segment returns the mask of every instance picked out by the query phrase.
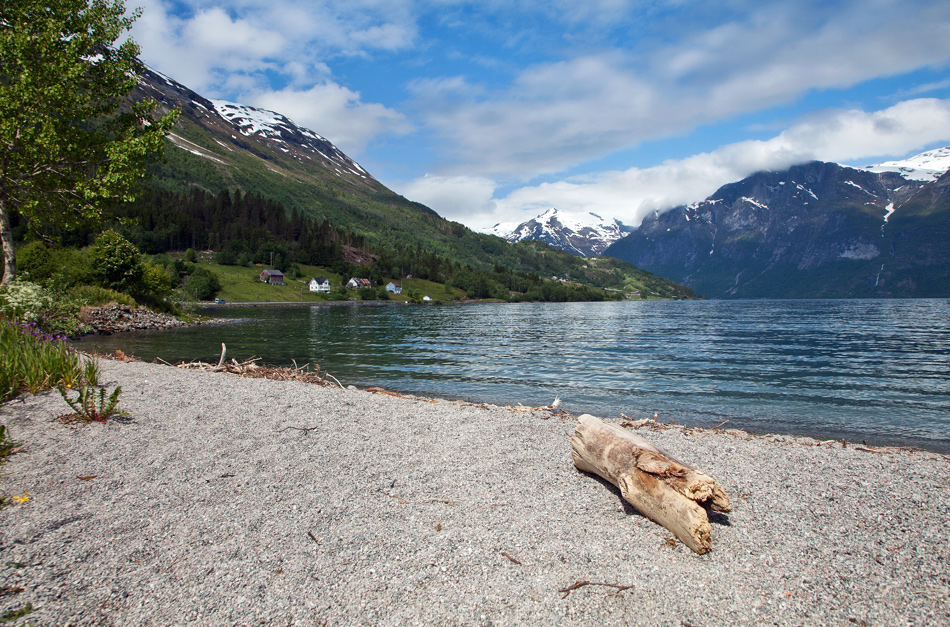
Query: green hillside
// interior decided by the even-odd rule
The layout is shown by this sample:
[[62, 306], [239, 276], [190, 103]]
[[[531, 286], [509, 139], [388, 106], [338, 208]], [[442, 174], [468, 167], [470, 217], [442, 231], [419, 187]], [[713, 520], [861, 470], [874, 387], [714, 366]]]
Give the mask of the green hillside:
[[[356, 265], [390, 264], [375, 274], [397, 276], [410, 265], [419, 265], [419, 258], [438, 259], [438, 266], [457, 265], [451, 272], [431, 272], [433, 280], [448, 279], [463, 267], [499, 275], [528, 275], [569, 285], [582, 285], [624, 291], [640, 290], [644, 295], [672, 298], [694, 298], [692, 291], [621, 261], [581, 259], [539, 242], [511, 244], [495, 236], [477, 233], [458, 223], [443, 219], [426, 206], [408, 200], [386, 188], [326, 140], [275, 113], [274, 126], [266, 133], [246, 131], [239, 118], [228, 120], [214, 111], [214, 104], [182, 86], [153, 73], [147, 73], [140, 93], [157, 99], [164, 108], [180, 108], [180, 119], [167, 141], [165, 161], [152, 168], [143, 201], [118, 209], [119, 214], [133, 221], [124, 227], [126, 235], [140, 247], [155, 243], [153, 253], [187, 248], [217, 250], [241, 240], [252, 257], [264, 244], [259, 236], [253, 243], [236, 228], [239, 222], [269, 234], [273, 244], [280, 243], [295, 263], [327, 262], [313, 257], [317, 248], [353, 263], [343, 252], [348, 248], [363, 260]], [[279, 226], [272, 210], [266, 220], [229, 213], [227, 206], [214, 208], [205, 198], [200, 207], [185, 207], [198, 192], [217, 198], [224, 194], [236, 198], [255, 197], [280, 208], [297, 225]], [[157, 244], [162, 230], [179, 230], [177, 238]], [[135, 220], [144, 220], [146, 227], [136, 232]], [[521, 292], [518, 288], [511, 279], [508, 291]]]

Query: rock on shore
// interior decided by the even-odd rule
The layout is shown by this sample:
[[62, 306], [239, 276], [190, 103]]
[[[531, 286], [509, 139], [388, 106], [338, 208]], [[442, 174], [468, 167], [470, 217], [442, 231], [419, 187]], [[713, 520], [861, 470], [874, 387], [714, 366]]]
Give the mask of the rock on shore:
[[637, 433], [721, 482], [732, 500], [732, 513], [712, 517], [712, 550], [702, 557], [672, 539], [669, 532], [633, 511], [610, 484], [573, 468], [569, 449], [575, 421], [548, 411], [519, 411], [473, 403], [399, 398], [382, 393], [258, 379], [135, 362], [102, 361], [102, 380], [108, 391], [121, 384], [120, 406], [130, 417], [78, 427], [55, 420], [68, 410], [57, 392], [21, 397], [0, 408], [0, 420], [23, 446], [5, 465], [0, 491], [23, 500], [0, 510], [0, 617], [28, 611], [12, 625], [575, 625], [742, 626], [950, 625], [950, 490], [948, 457], [921, 451], [865, 447], [782, 436], [752, 436], [743, 432], [643, 426]]
[[168, 329], [187, 325], [173, 316], [157, 313], [144, 308], [135, 308], [121, 304], [111, 304], [100, 307], [84, 307], [81, 311], [82, 322], [90, 328], [92, 332], [105, 335], [121, 332], [141, 330]]

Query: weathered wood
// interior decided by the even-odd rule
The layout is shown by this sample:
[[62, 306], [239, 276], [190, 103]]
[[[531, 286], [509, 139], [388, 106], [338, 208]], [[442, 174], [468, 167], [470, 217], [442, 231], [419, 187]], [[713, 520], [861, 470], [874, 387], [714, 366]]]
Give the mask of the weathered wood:
[[705, 508], [723, 512], [731, 511], [729, 499], [721, 485], [709, 476], [681, 463], [647, 440], [623, 428], [606, 423], [586, 413], [578, 418], [574, 435], [571, 439], [572, 455], [576, 468], [599, 475], [619, 488], [624, 499], [646, 516], [669, 530], [686, 545], [699, 554], [707, 552], [711, 547], [710, 535], [711, 529]]

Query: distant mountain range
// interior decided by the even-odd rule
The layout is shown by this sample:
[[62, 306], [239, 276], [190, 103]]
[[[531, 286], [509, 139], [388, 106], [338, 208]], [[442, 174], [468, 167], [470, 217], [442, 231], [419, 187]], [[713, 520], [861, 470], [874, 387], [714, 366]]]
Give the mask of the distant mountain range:
[[489, 232], [512, 242], [529, 240], [545, 242], [567, 252], [584, 257], [599, 256], [608, 246], [634, 230], [615, 219], [605, 219], [595, 213], [569, 214], [551, 208], [535, 218], [517, 225], [513, 223], [498, 223]]
[[613, 244], [603, 252], [686, 285], [710, 298], [810, 297], [947, 297], [950, 289], [950, 148], [941, 148], [901, 161], [860, 168], [816, 161], [776, 172], [760, 172], [735, 183], [725, 185], [703, 201], [648, 215], [636, 231]]

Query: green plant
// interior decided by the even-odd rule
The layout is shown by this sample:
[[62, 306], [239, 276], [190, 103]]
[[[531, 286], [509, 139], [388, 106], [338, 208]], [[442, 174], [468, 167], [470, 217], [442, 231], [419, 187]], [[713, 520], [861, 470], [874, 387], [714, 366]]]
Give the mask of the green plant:
[[33, 331], [41, 331], [48, 335], [71, 335], [78, 331], [80, 324], [78, 306], [70, 299], [45, 289], [34, 283], [17, 280], [0, 286], [0, 319], [4, 318], [15, 321], [21, 324], [36, 327]]
[[100, 377], [100, 370], [98, 360], [91, 357], [84, 361], [83, 368], [83, 381], [88, 385], [98, 385]]
[[13, 398], [23, 391], [28, 391], [34, 394], [58, 385], [76, 385], [83, 380], [83, 365], [78, 354], [71, 350], [62, 339], [50, 336], [42, 331], [33, 323], [18, 323], [4, 320], [0, 325], [0, 402]]
[[66, 390], [69, 386], [59, 388], [60, 393], [65, 401], [74, 412], [61, 418], [68, 420], [76, 420], [86, 422], [105, 422], [111, 415], [128, 415], [118, 408], [118, 400], [122, 391], [119, 385], [106, 399], [106, 388], [98, 388], [98, 400], [95, 386], [87, 384], [77, 388], [78, 395], [76, 399], [69, 399]]
[[90, 251], [92, 265], [94, 269], [94, 276], [99, 283], [106, 287], [120, 291], [127, 292], [137, 287], [142, 280], [145, 270], [140, 254], [137, 248], [120, 234], [113, 230], [107, 230], [98, 236]]
[[80, 305], [89, 306], [99, 306], [114, 302], [120, 304], [134, 307], [138, 306], [137, 301], [130, 296], [111, 289], [90, 285], [81, 285], [72, 288], [67, 292], [67, 296], [72, 299]]
[[[19, 443], [14, 441], [10, 438], [9, 433], [4, 425], [0, 425], [0, 469], [5, 462], [7, 457], [12, 454], [17, 447]], [[0, 492], [0, 508], [4, 507], [7, 503], [7, 496]]]
[[34, 611], [30, 603], [27, 603], [19, 609], [12, 609], [0, 615], [0, 622], [10, 622], [28, 615]]

